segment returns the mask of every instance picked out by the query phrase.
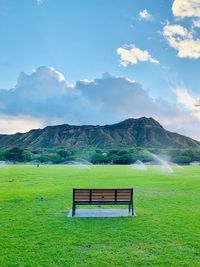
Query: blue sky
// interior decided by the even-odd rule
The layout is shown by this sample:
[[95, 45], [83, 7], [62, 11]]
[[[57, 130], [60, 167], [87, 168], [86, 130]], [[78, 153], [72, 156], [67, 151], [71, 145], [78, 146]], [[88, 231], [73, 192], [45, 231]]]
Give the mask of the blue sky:
[[[0, 0], [0, 89], [18, 88], [17, 80], [20, 73], [24, 72], [31, 77], [31, 72], [41, 66], [48, 66], [61, 73], [70, 84], [84, 79], [93, 80], [101, 78], [103, 73], [109, 73], [115, 77], [125, 77], [141, 84], [143, 89], [148, 92], [149, 97], [167, 102], [166, 106], [175, 105], [177, 109], [181, 109], [188, 114], [188, 122], [195, 120], [196, 126], [200, 117], [198, 111], [192, 108], [191, 102], [200, 97], [200, 77], [199, 73], [200, 65], [200, 43], [199, 38], [200, 0], [194, 0], [116, 0], [11, 0]], [[19, 117], [27, 115], [25, 111], [10, 112], [8, 106], [4, 109], [0, 109], [0, 115], [4, 122], [0, 127], [0, 132], [13, 132], [18, 130], [15, 125]], [[194, 130], [182, 130], [181, 117], [179, 121], [177, 130], [177, 122], [170, 124], [168, 119], [163, 119], [162, 115], [156, 119], [162, 118], [163, 122], [169, 129], [181, 131], [194, 137]], [[52, 122], [46, 115], [42, 120], [41, 126], [56, 123], [57, 114]], [[60, 116], [59, 122], [79, 123], [78, 116], [73, 120]], [[119, 116], [111, 116], [108, 122], [127, 117], [119, 112]], [[8, 129], [5, 120], [9, 120], [12, 115], [13, 128]], [[38, 119], [34, 112], [29, 114], [33, 121]], [[106, 119], [101, 118], [99, 123], [107, 123]], [[99, 118], [91, 120], [92, 123], [98, 123]], [[66, 106], [63, 111], [70, 112], [69, 108]], [[134, 117], [137, 112], [127, 114]], [[6, 106], [9, 96], [2, 105]], [[52, 71], [48, 72], [44, 75], [52, 75]], [[26, 90], [30, 90], [29, 83]], [[84, 124], [84, 119], [79, 121]], [[99, 99], [99, 93], [95, 96]], [[148, 110], [143, 113], [149, 114]], [[19, 102], [24, 100], [18, 98]], [[30, 124], [29, 128], [35, 125]], [[87, 118], [85, 122], [90, 122]]]

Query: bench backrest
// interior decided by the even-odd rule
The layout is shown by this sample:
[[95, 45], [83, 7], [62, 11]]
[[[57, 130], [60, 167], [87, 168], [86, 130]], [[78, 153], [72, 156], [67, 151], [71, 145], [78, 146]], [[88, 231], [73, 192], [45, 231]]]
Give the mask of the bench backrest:
[[91, 189], [81, 188], [83, 189], [74, 188], [73, 191], [73, 201], [76, 202], [85, 202], [89, 203], [98, 202], [109, 202], [113, 203], [125, 202], [129, 202], [131, 203], [133, 199], [133, 188], [105, 189]]

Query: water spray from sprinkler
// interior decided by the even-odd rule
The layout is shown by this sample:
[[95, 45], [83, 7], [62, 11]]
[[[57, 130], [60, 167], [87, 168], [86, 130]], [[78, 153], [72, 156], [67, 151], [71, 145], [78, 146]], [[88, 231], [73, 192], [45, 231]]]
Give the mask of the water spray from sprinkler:
[[164, 160], [158, 156], [152, 153], [148, 152], [147, 152], [150, 157], [155, 160], [155, 161], [158, 165], [162, 167], [162, 172], [165, 173], [171, 173], [175, 172], [173, 170], [167, 161]]
[[142, 161], [138, 160], [133, 164], [131, 164], [131, 167], [139, 170], [146, 171], [147, 169], [147, 167]]

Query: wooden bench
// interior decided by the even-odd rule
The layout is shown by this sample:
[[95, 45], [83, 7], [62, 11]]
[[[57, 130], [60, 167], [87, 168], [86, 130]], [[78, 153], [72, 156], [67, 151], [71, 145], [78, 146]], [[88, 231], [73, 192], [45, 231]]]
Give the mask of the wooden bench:
[[73, 216], [74, 216], [76, 211], [76, 206], [79, 205], [128, 205], [129, 207], [129, 213], [131, 212], [132, 215], [134, 215], [133, 200], [133, 188], [120, 188], [100, 189], [76, 188], [73, 188], [73, 193], [72, 215]]

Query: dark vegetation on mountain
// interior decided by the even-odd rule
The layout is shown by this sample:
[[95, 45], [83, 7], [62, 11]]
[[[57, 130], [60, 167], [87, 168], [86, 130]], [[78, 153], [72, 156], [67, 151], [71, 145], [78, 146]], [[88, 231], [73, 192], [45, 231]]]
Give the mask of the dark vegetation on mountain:
[[194, 140], [179, 134], [170, 132], [164, 129], [158, 122], [151, 118], [142, 117], [138, 119], [128, 119], [119, 123], [111, 125], [99, 126], [100, 125], [94, 126], [89, 125], [83, 126], [72, 126], [67, 124], [55, 126], [50, 126], [40, 129], [32, 130], [26, 133], [19, 133], [8, 135], [0, 135], [0, 148], [9, 148], [16, 147], [30, 149], [60, 148], [77, 149], [89, 147], [92, 147], [104, 149], [114, 149], [136, 147], [142, 147], [167, 148], [171, 147], [182, 148], [200, 148], [200, 142]]
[[98, 126], [87, 125], [81, 126], [72, 126], [67, 124], [55, 126], [49, 126], [42, 129], [38, 129], [32, 130], [26, 133], [19, 133], [8, 135], [0, 135], [0, 160], [6, 160], [23, 162], [25, 161], [38, 160], [42, 162], [46, 162], [50, 161], [54, 163], [68, 162], [82, 158], [84, 158], [96, 164], [101, 163], [129, 164], [139, 159], [145, 162], [152, 160], [146, 152], [147, 151], [170, 156], [171, 160], [178, 163], [188, 163], [192, 161], [200, 161], [200, 142], [176, 133], [165, 130], [157, 121], [152, 118], [143, 117], [138, 119], [129, 119], [112, 125]]

